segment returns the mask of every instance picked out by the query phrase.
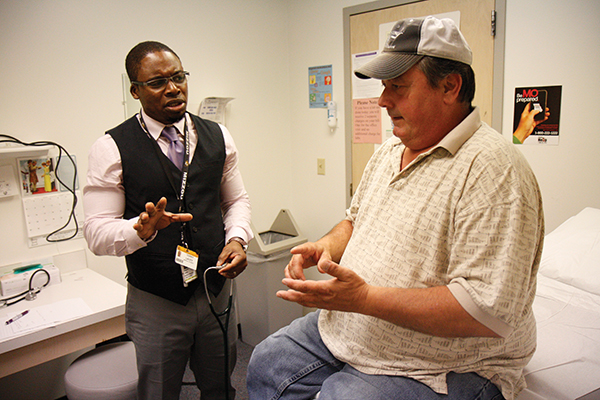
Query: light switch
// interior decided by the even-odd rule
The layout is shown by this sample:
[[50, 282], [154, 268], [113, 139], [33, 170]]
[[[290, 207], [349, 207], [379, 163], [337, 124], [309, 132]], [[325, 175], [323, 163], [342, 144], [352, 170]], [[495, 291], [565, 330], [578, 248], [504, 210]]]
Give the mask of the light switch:
[[323, 158], [318, 158], [317, 161], [317, 174], [320, 175], [325, 175], [325, 159]]

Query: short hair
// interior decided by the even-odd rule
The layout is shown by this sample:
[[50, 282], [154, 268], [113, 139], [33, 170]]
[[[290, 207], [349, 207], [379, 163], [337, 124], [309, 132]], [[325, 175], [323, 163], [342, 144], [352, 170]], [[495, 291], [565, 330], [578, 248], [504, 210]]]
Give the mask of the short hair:
[[461, 76], [462, 80], [462, 85], [459, 94], [459, 102], [466, 103], [471, 107], [475, 92], [475, 79], [474, 72], [470, 65], [460, 62], [436, 57], [426, 56], [418, 63], [420, 69], [425, 75], [429, 83], [433, 87], [437, 87], [440, 81], [448, 75], [455, 73]]
[[137, 80], [137, 75], [139, 71], [142, 61], [148, 54], [161, 51], [173, 53], [179, 60], [179, 56], [170, 48], [166, 45], [162, 43], [154, 41], [146, 41], [138, 44], [132, 48], [126, 56], [125, 65], [128, 76], [131, 81]]

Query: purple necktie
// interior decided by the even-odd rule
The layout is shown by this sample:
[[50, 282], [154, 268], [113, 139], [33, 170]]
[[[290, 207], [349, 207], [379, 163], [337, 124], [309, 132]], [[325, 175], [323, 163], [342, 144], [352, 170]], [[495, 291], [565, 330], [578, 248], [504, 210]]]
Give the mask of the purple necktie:
[[179, 139], [177, 128], [173, 126], [165, 126], [161, 134], [169, 140], [169, 146], [167, 155], [170, 160], [181, 170], [183, 165], [184, 155], [184, 145]]

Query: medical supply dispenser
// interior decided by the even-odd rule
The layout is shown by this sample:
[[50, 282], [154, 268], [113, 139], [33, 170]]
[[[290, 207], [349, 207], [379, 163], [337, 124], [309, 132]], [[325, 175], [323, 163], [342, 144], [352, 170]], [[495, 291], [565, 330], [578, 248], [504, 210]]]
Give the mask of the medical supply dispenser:
[[291, 258], [290, 249], [307, 241], [300, 231], [289, 210], [282, 209], [268, 231], [258, 233], [252, 225], [254, 238], [249, 244], [247, 253], [248, 267], [236, 280], [237, 286], [237, 303], [242, 339], [245, 343], [255, 346], [268, 336], [303, 315], [303, 307], [299, 304], [281, 299], [276, 296], [276, 291], [288, 289], [280, 282], [284, 277], [284, 270]]

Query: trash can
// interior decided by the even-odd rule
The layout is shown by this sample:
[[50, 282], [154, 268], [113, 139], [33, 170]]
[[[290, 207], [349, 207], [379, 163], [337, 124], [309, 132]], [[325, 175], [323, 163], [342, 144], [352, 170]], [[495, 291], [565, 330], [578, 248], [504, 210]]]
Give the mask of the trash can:
[[237, 306], [242, 340], [246, 343], [255, 346], [269, 335], [292, 322], [303, 314], [303, 307], [299, 304], [282, 300], [276, 296], [276, 291], [287, 289], [281, 282], [284, 277], [284, 270], [291, 258], [290, 249], [307, 241], [300, 231], [289, 210], [282, 209], [268, 231], [258, 233], [252, 225], [254, 238], [249, 244], [247, 253], [248, 267], [236, 280], [237, 290]]

